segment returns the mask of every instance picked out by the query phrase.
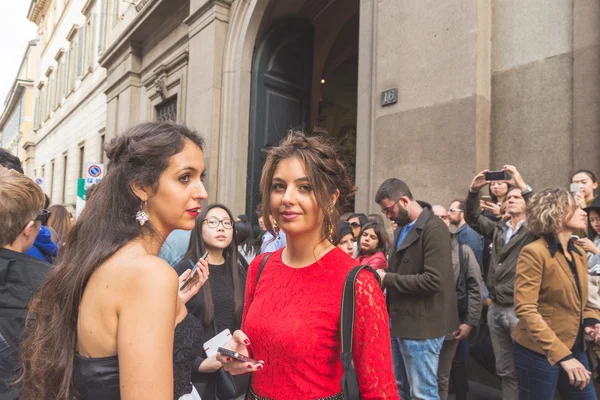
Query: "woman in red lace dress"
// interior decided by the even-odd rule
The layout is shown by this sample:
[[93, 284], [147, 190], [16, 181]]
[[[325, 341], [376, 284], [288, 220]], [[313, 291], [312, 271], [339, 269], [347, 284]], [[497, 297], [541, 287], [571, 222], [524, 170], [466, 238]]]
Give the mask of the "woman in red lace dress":
[[[287, 237], [287, 246], [271, 254], [256, 284], [257, 274], [265, 255], [258, 256], [251, 264], [248, 271], [242, 328], [226, 346], [261, 361], [255, 364], [245, 363], [219, 356], [231, 374], [253, 373], [247, 399], [342, 399], [341, 381], [343, 370], [340, 358], [340, 311], [344, 281], [349, 271], [358, 263], [334, 245], [338, 239], [339, 210], [343, 209], [354, 188], [334, 149], [315, 137], [307, 137], [300, 133], [291, 133], [280, 145], [269, 150], [261, 180], [262, 211], [267, 229], [275, 235], [282, 229]], [[353, 356], [362, 399], [399, 399], [392, 367], [389, 325], [384, 296], [371, 272], [363, 271], [358, 276], [356, 291], [356, 308], [353, 344]], [[276, 224], [271, 224], [271, 214]]]

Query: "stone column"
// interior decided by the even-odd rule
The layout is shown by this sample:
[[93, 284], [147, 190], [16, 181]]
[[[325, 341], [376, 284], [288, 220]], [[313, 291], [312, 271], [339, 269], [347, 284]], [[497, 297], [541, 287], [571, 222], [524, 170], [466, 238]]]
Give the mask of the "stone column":
[[[456, 196], [464, 196], [472, 176], [489, 161], [489, 107], [490, 109], [489, 29], [490, 9], [486, 1], [423, 2], [418, 0], [399, 1], [393, 0], [362, 0], [361, 5], [357, 158], [357, 184], [360, 188], [356, 201], [356, 211], [369, 212], [380, 209], [374, 202], [375, 191], [385, 179], [395, 177], [406, 181], [416, 198], [447, 205]], [[398, 103], [382, 108], [381, 101], [382, 91], [398, 88]]]
[[108, 69], [106, 91], [107, 111], [106, 134], [105, 138], [107, 143], [116, 135], [122, 132], [129, 127], [140, 122], [140, 113], [139, 107], [141, 82], [140, 77], [142, 66], [142, 62], [140, 52], [140, 47], [135, 43], [129, 42], [120, 47], [120, 49], [107, 60], [104, 60], [103, 66]]
[[219, 162], [221, 95], [223, 68], [223, 57], [229, 19], [231, 0], [192, 0], [190, 4], [190, 16], [184, 21], [189, 27], [189, 43], [190, 53], [188, 63], [188, 75], [186, 123], [200, 132], [205, 138], [207, 143], [204, 153], [204, 157], [207, 170], [207, 188], [209, 195], [209, 202], [221, 202], [229, 206], [233, 199], [221, 196], [222, 190], [218, 183], [224, 179], [219, 179]]

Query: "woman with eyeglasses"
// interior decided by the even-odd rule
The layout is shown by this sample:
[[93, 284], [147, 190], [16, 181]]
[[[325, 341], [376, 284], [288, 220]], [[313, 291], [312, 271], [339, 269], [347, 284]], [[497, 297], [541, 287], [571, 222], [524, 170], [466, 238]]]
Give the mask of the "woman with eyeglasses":
[[[186, 304], [190, 313], [203, 322], [204, 330], [203, 344], [227, 328], [232, 333], [240, 328], [242, 315], [246, 273], [238, 260], [238, 249], [236, 241], [236, 232], [233, 216], [229, 209], [223, 205], [214, 204], [209, 206], [197, 217], [195, 226], [191, 233], [188, 251], [181, 261], [173, 267], [180, 274], [191, 266], [191, 262], [196, 263], [206, 252], [210, 275], [207, 282]], [[216, 360], [216, 354], [209, 357], [203, 349], [193, 362], [192, 382], [204, 400], [216, 399], [217, 371], [222, 368], [222, 364]], [[248, 384], [248, 376], [234, 377], [239, 396], [245, 392]]]

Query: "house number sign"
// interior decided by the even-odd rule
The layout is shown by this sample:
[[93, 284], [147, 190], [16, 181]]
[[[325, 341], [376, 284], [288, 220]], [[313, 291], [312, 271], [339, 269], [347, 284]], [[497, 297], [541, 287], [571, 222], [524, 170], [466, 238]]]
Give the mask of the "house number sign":
[[398, 99], [398, 90], [397, 88], [393, 88], [382, 92], [382, 106], [388, 106], [397, 103]]

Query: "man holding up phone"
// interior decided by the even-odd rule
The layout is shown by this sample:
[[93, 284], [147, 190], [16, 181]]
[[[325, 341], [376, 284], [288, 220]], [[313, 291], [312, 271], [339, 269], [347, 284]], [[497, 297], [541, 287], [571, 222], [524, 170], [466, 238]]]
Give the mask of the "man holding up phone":
[[[518, 390], [516, 374], [512, 356], [512, 341], [511, 334], [518, 321], [514, 311], [513, 295], [517, 261], [522, 248], [538, 238], [524, 227], [527, 200], [533, 195], [531, 187], [527, 185], [515, 166], [505, 165], [501, 171], [484, 170], [473, 178], [465, 204], [465, 220], [475, 231], [492, 240], [490, 265], [486, 281], [493, 302], [489, 308], [487, 317], [496, 363], [497, 374], [502, 378], [502, 391], [504, 400], [518, 399]], [[505, 182], [514, 188], [508, 191], [506, 212], [512, 217], [507, 221], [493, 222], [481, 214], [480, 199], [480, 189], [493, 181]]]

